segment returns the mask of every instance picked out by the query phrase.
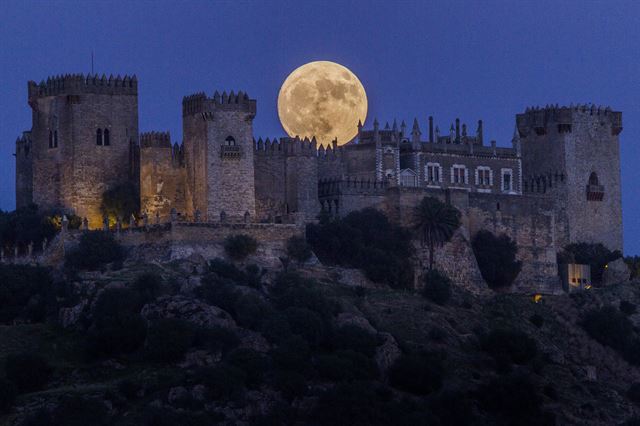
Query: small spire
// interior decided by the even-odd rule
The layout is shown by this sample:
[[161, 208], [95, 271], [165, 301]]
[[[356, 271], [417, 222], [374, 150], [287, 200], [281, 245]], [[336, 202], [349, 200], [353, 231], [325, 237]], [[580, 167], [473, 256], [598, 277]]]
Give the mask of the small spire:
[[385, 125], [384, 130], [390, 130], [390, 126], [388, 122], [388, 120]]
[[397, 123], [395, 117], [393, 121], [392, 130], [395, 132], [397, 132], [398, 128]]

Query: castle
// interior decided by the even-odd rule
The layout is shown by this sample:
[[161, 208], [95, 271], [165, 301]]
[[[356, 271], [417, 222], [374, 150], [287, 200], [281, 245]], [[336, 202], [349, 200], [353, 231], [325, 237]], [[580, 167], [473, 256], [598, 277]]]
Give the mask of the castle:
[[376, 119], [368, 131], [359, 124], [357, 138], [343, 145], [318, 146], [315, 140], [285, 137], [255, 140], [252, 126], [257, 110], [256, 102], [245, 93], [195, 94], [182, 99], [183, 143], [173, 143], [168, 132], [138, 133], [137, 77], [66, 75], [28, 83], [28, 101], [33, 113], [32, 127], [16, 141], [16, 207], [34, 203], [44, 208], [61, 208], [88, 219], [90, 228], [102, 227], [101, 201], [103, 192], [120, 184], [132, 184], [139, 190], [142, 213], [167, 220], [177, 214], [181, 220], [277, 222], [295, 213], [311, 222], [322, 211], [339, 216], [364, 207], [377, 207], [399, 223], [410, 223], [413, 209], [422, 197], [430, 195], [452, 203], [462, 211], [467, 238], [481, 229], [508, 234], [517, 242], [524, 265], [519, 281], [552, 286], [557, 279], [556, 252], [571, 242], [601, 242], [613, 250], [622, 250], [622, 217], [618, 134], [622, 131], [622, 113], [592, 105], [535, 107], [517, 115], [511, 148], [497, 147], [495, 141], [485, 144], [481, 120], [474, 133], [458, 120], [443, 133], [429, 116], [424, 135], [417, 119], [408, 127], [405, 123], [380, 126]]

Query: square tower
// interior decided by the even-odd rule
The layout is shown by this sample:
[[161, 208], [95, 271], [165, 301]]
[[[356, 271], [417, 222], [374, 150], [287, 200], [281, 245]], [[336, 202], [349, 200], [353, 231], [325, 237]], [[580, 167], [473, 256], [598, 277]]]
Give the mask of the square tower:
[[517, 124], [516, 143], [521, 143], [524, 182], [530, 191], [547, 193], [554, 198], [558, 223], [559, 249], [567, 244], [580, 242], [601, 243], [612, 250], [623, 250], [619, 135], [622, 130], [622, 113], [600, 107], [583, 105], [567, 107], [549, 106], [545, 108], [532, 108], [516, 116]]
[[251, 219], [255, 218], [254, 145], [252, 124], [256, 113], [256, 101], [249, 98], [246, 93], [240, 92], [236, 94], [232, 91], [229, 95], [225, 92], [221, 95], [217, 92], [211, 98], [202, 93], [183, 98], [183, 128], [187, 177], [187, 213], [194, 216], [197, 210], [203, 219], [213, 221], [224, 219], [235, 220], [243, 219], [248, 214]]

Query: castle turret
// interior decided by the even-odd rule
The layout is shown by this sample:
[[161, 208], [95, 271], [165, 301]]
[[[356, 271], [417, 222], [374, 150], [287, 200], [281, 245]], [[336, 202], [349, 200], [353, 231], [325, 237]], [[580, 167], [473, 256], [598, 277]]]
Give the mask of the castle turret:
[[543, 108], [528, 108], [525, 112], [516, 116], [518, 135], [520, 140], [524, 179], [549, 181], [548, 176], [562, 176], [563, 185], [554, 188], [553, 195], [555, 199], [557, 214], [565, 216], [563, 223], [568, 223], [567, 228], [558, 232], [561, 236], [560, 246], [576, 242], [601, 242], [611, 249], [623, 250], [620, 174], [619, 135], [622, 129], [622, 113], [606, 108], [580, 105], [567, 107], [550, 106]]
[[33, 202], [44, 208], [60, 208], [88, 218], [90, 228], [100, 227], [102, 222], [100, 208], [103, 192], [120, 185], [132, 185], [137, 190], [138, 182], [135, 165], [138, 129], [137, 80], [135, 76], [120, 77], [77, 74], [51, 77], [39, 84], [33, 81], [28, 82], [28, 100], [33, 112], [32, 128]]
[[222, 216], [231, 219], [243, 220], [247, 212], [251, 218], [255, 218], [254, 153], [252, 124], [256, 113], [256, 102], [243, 92], [226, 94], [226, 90], [221, 96], [207, 97], [203, 92], [183, 98], [183, 123], [185, 158], [187, 173], [187, 211], [190, 215], [197, 210], [205, 212], [207, 221], [217, 220]]

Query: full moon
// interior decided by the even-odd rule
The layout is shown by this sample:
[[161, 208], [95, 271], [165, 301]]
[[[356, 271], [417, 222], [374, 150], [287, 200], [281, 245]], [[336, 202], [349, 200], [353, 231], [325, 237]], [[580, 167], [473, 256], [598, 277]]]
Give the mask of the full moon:
[[278, 112], [281, 123], [288, 135], [292, 137], [298, 136], [312, 138], [314, 135], [319, 143], [326, 144], [337, 138], [338, 145], [342, 145], [353, 139], [358, 133], [358, 121], [364, 123], [367, 112], [367, 97], [363, 86], [355, 74], [342, 65], [328, 61], [317, 61], [308, 63], [294, 70], [285, 80], [280, 90], [278, 98]]

